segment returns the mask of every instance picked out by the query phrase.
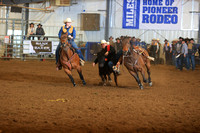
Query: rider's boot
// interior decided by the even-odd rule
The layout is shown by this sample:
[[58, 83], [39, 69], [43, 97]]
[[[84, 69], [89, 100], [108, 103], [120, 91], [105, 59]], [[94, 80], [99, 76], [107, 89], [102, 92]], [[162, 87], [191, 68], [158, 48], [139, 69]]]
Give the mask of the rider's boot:
[[85, 61], [81, 59], [80, 60], [80, 65], [83, 66], [84, 66]]
[[57, 71], [62, 69], [62, 66], [59, 61], [58, 61], [56, 65], [56, 69]]

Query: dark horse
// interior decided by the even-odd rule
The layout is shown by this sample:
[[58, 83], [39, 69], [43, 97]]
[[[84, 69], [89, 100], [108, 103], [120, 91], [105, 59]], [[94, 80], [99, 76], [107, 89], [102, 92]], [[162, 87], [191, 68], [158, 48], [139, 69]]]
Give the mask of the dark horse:
[[79, 74], [80, 78], [82, 81], [83, 85], [86, 85], [86, 83], [82, 74], [82, 70], [80, 64], [80, 59], [77, 53], [75, 53], [75, 51], [70, 45], [68, 42], [68, 39], [67, 34], [63, 34], [61, 37], [60, 42], [61, 42], [61, 46], [59, 62], [57, 63], [60, 63], [62, 65], [65, 72], [69, 77], [74, 86], [76, 86], [76, 85], [72, 76], [72, 72], [71, 74], [72, 69], [77, 69], [77, 71]]
[[[138, 49], [131, 49], [131, 47], [130, 42], [128, 38], [126, 38], [122, 40], [123, 54], [123, 61], [125, 66], [129, 72], [136, 80], [141, 90], [142, 88], [143, 90], [143, 86], [139, 78], [138, 72], [140, 72], [142, 74], [143, 80], [145, 83], [149, 83], [149, 86], [153, 86], [152, 85], [150, 74], [150, 60], [145, 50], [145, 55], [144, 53], [140, 53]], [[145, 67], [146, 67], [148, 75], [148, 81], [145, 77]]]

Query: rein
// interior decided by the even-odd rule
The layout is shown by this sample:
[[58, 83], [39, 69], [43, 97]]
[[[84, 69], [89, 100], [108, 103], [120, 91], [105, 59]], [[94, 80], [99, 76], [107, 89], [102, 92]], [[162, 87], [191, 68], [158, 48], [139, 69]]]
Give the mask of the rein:
[[[122, 65], [124, 62], [124, 58], [126, 57], [127, 58], [131, 58], [132, 52], [131, 54], [130, 49], [128, 49], [128, 51], [130, 54], [125, 56], [124, 54], [123, 56]], [[138, 56], [134, 64], [133, 65], [134, 67], [137, 63], [140, 55], [139, 56], [138, 52], [134, 49], [133, 48], [133, 52], [135, 52]]]
[[[77, 54], [75, 53], [74, 52], [70, 47], [71, 46], [66, 46], [66, 43], [65, 43], [61, 45], [65, 46], [63, 48], [63, 49], [66, 53], [66, 54], [68, 61], [65, 62], [68, 67], [70, 69], [71, 69], [67, 64], [70, 64], [72, 68], [72, 66], [71, 59]], [[69, 58], [67, 50], [70, 49], [73, 53], [74, 54], [70, 57]], [[65, 49], [64, 50], [64, 48], [65, 48]]]

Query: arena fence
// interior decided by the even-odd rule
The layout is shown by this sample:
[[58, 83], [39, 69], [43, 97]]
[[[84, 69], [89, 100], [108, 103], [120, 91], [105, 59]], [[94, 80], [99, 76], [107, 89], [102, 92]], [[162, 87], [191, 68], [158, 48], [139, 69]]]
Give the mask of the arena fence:
[[[27, 36], [15, 35], [6, 36], [0, 35], [0, 58], [3, 59], [19, 59], [23, 60], [34, 59], [44, 60], [47, 59], [55, 59], [55, 51], [59, 42], [59, 40], [57, 36], [40, 36], [34, 35], [34, 40], [29, 40], [28, 41]], [[84, 42], [78, 41], [80, 42], [76, 42], [77, 44], [80, 48], [84, 56], [86, 61], [92, 61], [96, 58], [96, 54], [101, 48], [99, 44], [99, 42]], [[41, 40], [37, 40], [39, 36]]]

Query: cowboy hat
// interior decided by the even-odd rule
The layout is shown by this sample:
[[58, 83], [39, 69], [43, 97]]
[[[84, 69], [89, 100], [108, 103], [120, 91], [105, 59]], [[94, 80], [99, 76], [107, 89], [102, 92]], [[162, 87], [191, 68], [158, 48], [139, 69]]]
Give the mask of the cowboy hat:
[[114, 39], [111, 35], [109, 38], [110, 40], [110, 38]]
[[165, 39], [164, 42], [169, 40]]
[[30, 23], [31, 26], [33, 24], [34, 26], [34, 23]]
[[195, 40], [192, 38], [191, 37], [190, 41], [194, 40], [193, 41]]
[[39, 23], [37, 26], [41, 25], [39, 26], [41, 26], [43, 25]]
[[141, 39], [140, 38], [136, 38], [136, 40], [140, 40], [141, 42]]
[[101, 44], [103, 44], [108, 43], [104, 40], [101, 40]]
[[64, 20], [64, 24], [67, 23], [72, 23], [72, 22], [71, 18], [66, 18], [68, 19]]
[[181, 37], [179, 37], [179, 39], [184, 39]]
[[120, 40], [120, 38], [116, 38], [116, 40]]
[[157, 39], [153, 38], [152, 41], [155, 41]]
[[159, 37], [158, 39], [157, 37], [157, 41], [160, 41]]
[[174, 39], [173, 41], [180, 41], [178, 39]]

